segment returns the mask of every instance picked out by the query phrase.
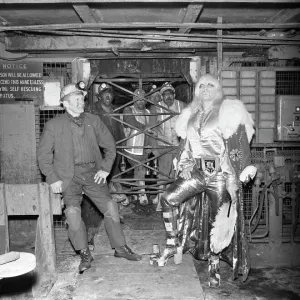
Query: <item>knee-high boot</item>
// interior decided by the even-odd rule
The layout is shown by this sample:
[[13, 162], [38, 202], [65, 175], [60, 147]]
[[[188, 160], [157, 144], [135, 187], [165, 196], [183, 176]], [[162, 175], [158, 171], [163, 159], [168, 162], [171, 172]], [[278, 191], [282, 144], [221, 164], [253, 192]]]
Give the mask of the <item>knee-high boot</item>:
[[219, 260], [219, 256], [212, 254], [211, 254], [208, 260], [208, 283], [209, 287], [216, 287], [214, 288], [220, 287], [220, 279]]
[[167, 239], [165, 248], [162, 255], [158, 260], [158, 266], [165, 266], [167, 262], [170, 257], [174, 257], [175, 264], [180, 264], [182, 261], [182, 247], [179, 246], [178, 237], [178, 229], [177, 222], [179, 213], [177, 208], [174, 208], [168, 204], [163, 197], [161, 199], [163, 215], [164, 224], [165, 226]]

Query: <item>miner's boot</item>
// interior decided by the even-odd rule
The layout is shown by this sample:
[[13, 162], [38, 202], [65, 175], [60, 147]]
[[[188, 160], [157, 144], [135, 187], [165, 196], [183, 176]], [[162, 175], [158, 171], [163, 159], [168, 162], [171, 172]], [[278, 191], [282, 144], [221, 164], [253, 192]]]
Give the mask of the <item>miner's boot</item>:
[[85, 248], [85, 249], [80, 250], [80, 254], [81, 260], [79, 267], [79, 272], [82, 273], [86, 270], [90, 268], [91, 267], [91, 263], [93, 260], [93, 258], [90, 252], [89, 248]]
[[220, 278], [219, 261], [219, 257], [215, 256], [211, 256], [208, 260], [208, 283], [209, 287], [213, 287], [216, 288], [220, 287]]
[[[144, 206], [148, 205], [148, 200], [147, 196], [145, 192], [145, 188], [142, 188], [140, 191], [139, 197], [139, 201], [140, 205]], [[139, 183], [141, 186], [145, 186], [145, 181], [139, 181]]]

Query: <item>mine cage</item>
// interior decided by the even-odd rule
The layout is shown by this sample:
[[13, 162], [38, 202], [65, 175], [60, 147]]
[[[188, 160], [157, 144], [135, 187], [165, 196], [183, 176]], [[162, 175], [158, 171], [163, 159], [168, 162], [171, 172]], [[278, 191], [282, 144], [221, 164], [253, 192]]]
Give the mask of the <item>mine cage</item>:
[[[274, 139], [268, 143], [264, 143], [259, 139], [265, 135], [275, 136], [276, 118], [276, 108], [273, 98], [281, 94], [288, 95], [299, 95], [300, 82], [299, 78], [300, 72], [299, 68], [267, 67], [248, 66], [246, 67], [237, 67], [224, 69], [222, 73], [223, 86], [227, 97], [232, 97], [242, 99], [255, 121], [256, 131], [258, 131], [251, 147], [252, 161], [259, 169], [260, 181], [256, 181], [251, 185], [243, 186], [243, 208], [248, 238], [253, 243], [268, 243], [270, 239], [270, 232], [275, 231], [272, 227], [273, 218], [275, 215], [275, 222], [281, 226], [281, 241], [287, 243], [300, 243], [299, 177], [296, 175], [300, 173], [300, 150], [299, 141], [282, 141]], [[95, 77], [94, 86], [103, 81], [109, 83], [124, 94], [127, 99], [114, 110], [111, 116], [119, 122], [130, 127], [120, 117], [124, 108], [133, 103], [132, 96], [134, 88], [145, 88], [149, 82], [155, 83], [159, 86], [165, 81], [181, 83], [187, 83], [185, 76], [179, 75], [175, 76], [145, 77], [140, 75], [124, 74], [117, 76]], [[65, 111], [60, 107], [49, 108], [42, 108], [36, 107], [35, 113], [36, 127], [36, 141], [38, 142], [46, 121]], [[114, 176], [112, 180], [123, 184], [127, 189], [127, 194], [136, 194], [141, 187], [136, 184], [137, 179], [129, 176], [122, 176], [132, 171], [133, 166]], [[63, 75], [66, 84], [70, 82], [70, 63], [63, 63], [57, 64], [53, 63], [44, 65], [48, 73], [59, 74]], [[156, 194], [160, 192], [158, 178], [146, 178], [146, 192], [150, 194]], [[157, 157], [151, 157], [140, 163], [146, 168], [157, 174], [158, 170], [150, 163]], [[121, 141], [116, 141], [118, 153], [126, 158], [122, 150], [127, 146], [120, 146], [132, 135]], [[176, 114], [166, 110], [167, 117], [171, 117]], [[173, 181], [170, 177], [162, 183], [166, 184]], [[262, 111], [270, 108], [270, 104], [274, 105], [270, 112]], [[171, 151], [174, 147], [170, 144], [165, 147]], [[43, 180], [38, 169], [38, 180]], [[137, 134], [147, 133], [140, 130]], [[146, 98], [147, 104], [151, 101]], [[263, 99], [267, 99], [264, 104]], [[259, 111], [264, 113], [259, 115]]]
[[[148, 126], [143, 130], [137, 128], [130, 124], [125, 122], [122, 117], [126, 115], [134, 116], [134, 113], [123, 113], [124, 108], [133, 105], [134, 102], [139, 100], [129, 100], [125, 103], [117, 107], [109, 116], [124, 126], [131, 128], [137, 131], [136, 133], [128, 135], [123, 139], [116, 142], [117, 153], [121, 156], [123, 161], [130, 160], [136, 161], [137, 165], [129, 167], [112, 177], [111, 181], [129, 187], [128, 188], [116, 193], [124, 193], [133, 195], [138, 194], [140, 189], [145, 188], [147, 194], [156, 194], [163, 191], [159, 189], [159, 186], [169, 184], [174, 180], [169, 175], [159, 170], [155, 161], [164, 154], [177, 149], [177, 147], [171, 144], [166, 140], [152, 135], [147, 131], [159, 126], [179, 113], [173, 111], [158, 104], [152, 102], [148, 97], [153, 93], [160, 90], [162, 84], [167, 81], [172, 84], [186, 82], [184, 77], [173, 78], [175, 77], [168, 77], [154, 78], [149, 77], [145, 78], [102, 78], [94, 81], [95, 84], [105, 82], [122, 91], [129, 95], [131, 99], [133, 95], [133, 91], [123, 87], [121, 83], [131, 83], [134, 88], [149, 90], [149, 82], [161, 85], [154, 90], [146, 92], [145, 96], [140, 99], [144, 99], [148, 105], [154, 105], [160, 108], [162, 112], [156, 114], [167, 116], [163, 120], [154, 125]], [[144, 134], [164, 144], [156, 147], [150, 146], [128, 146], [124, 145], [128, 140], [140, 134]], [[141, 161], [136, 160], [128, 155], [124, 150], [129, 148], [138, 149], [143, 147], [143, 151], [156, 149], [163, 150], [167, 150], [162, 153], [156, 155], [148, 156], [145, 160]], [[152, 178], [148, 177], [144, 178], [134, 178], [126, 175], [141, 165], [146, 168], [146, 173], [155, 174]], [[145, 181], [145, 186], [138, 185], [138, 181]], [[167, 179], [158, 179], [159, 174], [163, 175]], [[155, 114], [145, 113], [144, 116], [152, 116]]]

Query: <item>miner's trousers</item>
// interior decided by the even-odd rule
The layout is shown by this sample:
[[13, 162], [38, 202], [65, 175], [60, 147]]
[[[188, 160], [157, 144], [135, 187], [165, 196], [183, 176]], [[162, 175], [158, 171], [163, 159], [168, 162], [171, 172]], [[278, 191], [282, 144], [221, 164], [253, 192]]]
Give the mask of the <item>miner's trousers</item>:
[[94, 163], [86, 163], [88, 164], [75, 165], [74, 170], [74, 175], [68, 187], [63, 193], [64, 202], [66, 206], [65, 214], [66, 216], [68, 227], [68, 235], [75, 250], [80, 250], [86, 248], [88, 245], [87, 233], [85, 225], [81, 217], [81, 213], [82, 191], [86, 194], [104, 216], [104, 223], [110, 242], [112, 248], [117, 248], [125, 245], [126, 243], [124, 234], [120, 222], [117, 203], [113, 201], [108, 190], [107, 184], [102, 182], [99, 184], [95, 183], [94, 178], [97, 170]]

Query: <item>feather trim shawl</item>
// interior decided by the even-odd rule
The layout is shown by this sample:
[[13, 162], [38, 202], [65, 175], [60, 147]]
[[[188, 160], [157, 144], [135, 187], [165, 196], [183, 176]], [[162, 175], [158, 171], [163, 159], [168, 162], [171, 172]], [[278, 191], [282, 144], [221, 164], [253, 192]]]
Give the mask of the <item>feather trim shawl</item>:
[[[250, 113], [247, 111], [243, 102], [237, 99], [233, 100], [229, 99], [225, 99], [221, 105], [219, 113], [219, 127], [221, 131], [223, 138], [227, 139], [233, 135], [237, 130], [240, 124], [245, 126], [249, 144], [254, 134], [254, 122]], [[182, 138], [186, 138], [187, 127], [188, 121], [191, 115], [191, 109], [189, 105], [188, 107], [184, 109], [177, 119], [175, 127], [177, 135]]]

